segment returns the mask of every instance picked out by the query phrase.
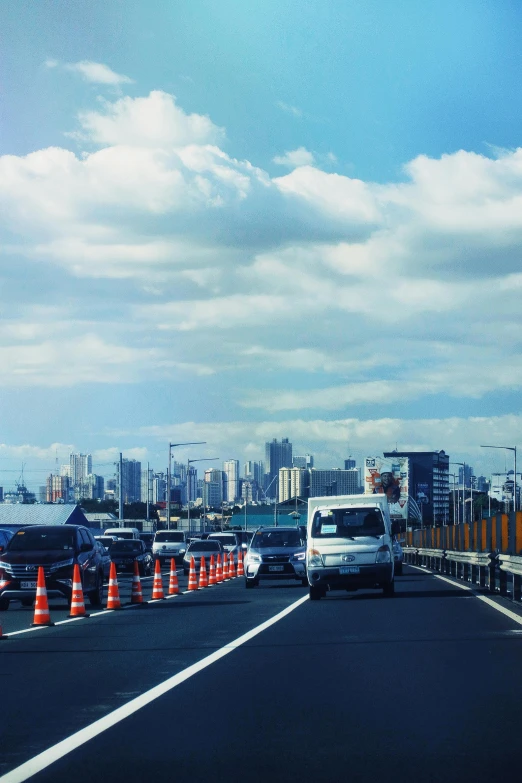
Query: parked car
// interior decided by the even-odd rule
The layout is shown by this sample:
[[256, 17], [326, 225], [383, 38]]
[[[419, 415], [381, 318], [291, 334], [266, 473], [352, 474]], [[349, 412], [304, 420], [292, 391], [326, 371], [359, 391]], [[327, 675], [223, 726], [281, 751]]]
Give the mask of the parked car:
[[139, 537], [145, 544], [148, 551], [152, 553], [152, 546], [154, 539], [154, 532], [140, 532]]
[[214, 554], [215, 562], [219, 553], [223, 558], [224, 549], [220, 541], [208, 539], [196, 539], [191, 541], [183, 558], [183, 566], [184, 574], [188, 575], [190, 568], [191, 559], [194, 557], [196, 571], [200, 570], [201, 558], [204, 556], [208, 574], [208, 570], [211, 556]]
[[180, 530], [163, 530], [156, 532], [152, 547], [152, 552], [153, 558], [158, 559], [163, 563], [168, 561], [172, 558], [178, 561], [182, 560], [187, 548], [185, 532]]
[[403, 571], [403, 565], [404, 555], [402, 547], [397, 537], [395, 535], [393, 538], [392, 545], [394, 561], [394, 567], [395, 575], [402, 575]]
[[100, 544], [96, 542], [90, 530], [82, 526], [65, 524], [67, 525], [31, 525], [20, 528], [11, 539], [6, 546], [0, 546], [0, 610], [7, 610], [11, 599], [20, 599], [23, 605], [31, 605], [36, 597], [37, 579], [39, 566], [43, 566], [45, 575], [47, 593], [49, 597], [63, 596], [71, 603], [73, 571], [75, 563], [80, 566], [83, 590], [92, 605], [97, 607], [102, 605], [103, 599], [104, 566]]
[[303, 586], [308, 585], [306, 569], [306, 542], [298, 527], [287, 527], [275, 526], [273, 527], [261, 527], [254, 534], [246, 554], [244, 563], [246, 588], [251, 588], [259, 584], [260, 579], [291, 579], [300, 581]]
[[98, 541], [109, 551], [114, 541], [118, 540], [118, 536], [106, 535], [98, 535], [93, 537]]
[[109, 549], [106, 547], [102, 541], [100, 541], [98, 537], [94, 537], [96, 543], [99, 548], [102, 561], [104, 578], [105, 582], [109, 579], [110, 575], [111, 558]]
[[237, 554], [240, 548], [245, 554], [248, 545], [249, 535], [247, 531], [224, 531], [211, 533], [208, 538], [210, 540], [216, 540], [220, 541], [224, 549], [228, 554], [232, 554], [234, 560], [237, 564]]
[[149, 576], [153, 573], [154, 563], [152, 555], [146, 548], [145, 542], [138, 539], [122, 539], [114, 542], [110, 553], [112, 562], [114, 562], [118, 571], [134, 571], [134, 562], [138, 562], [140, 576]]

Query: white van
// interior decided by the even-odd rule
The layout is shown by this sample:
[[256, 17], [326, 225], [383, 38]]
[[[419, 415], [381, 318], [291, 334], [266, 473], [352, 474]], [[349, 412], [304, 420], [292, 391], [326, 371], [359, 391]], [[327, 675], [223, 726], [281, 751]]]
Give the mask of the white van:
[[126, 527], [119, 527], [115, 528], [110, 528], [105, 530], [104, 535], [115, 536], [119, 538], [132, 539], [139, 539], [140, 535], [140, 531], [136, 528]]
[[385, 596], [394, 596], [394, 577], [393, 534], [396, 528], [390, 517], [387, 497], [383, 495], [347, 495], [311, 498], [308, 502], [307, 549], [307, 573], [311, 600], [318, 600], [326, 595], [326, 591], [339, 589], [351, 591], [363, 588], [381, 588]]
[[173, 558], [178, 561], [182, 561], [186, 551], [187, 545], [185, 532], [180, 530], [162, 530], [156, 532], [152, 545], [152, 554], [155, 559], [159, 559], [162, 564]]

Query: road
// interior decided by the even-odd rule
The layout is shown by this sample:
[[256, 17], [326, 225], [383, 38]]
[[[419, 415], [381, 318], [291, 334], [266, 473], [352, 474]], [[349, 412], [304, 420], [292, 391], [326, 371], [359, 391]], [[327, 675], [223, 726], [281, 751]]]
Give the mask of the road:
[[[396, 581], [396, 598], [385, 599], [378, 592], [332, 593], [319, 602], [310, 602], [299, 583], [268, 583], [247, 592], [241, 579], [140, 607], [133, 607], [13, 636], [0, 643], [2, 723], [0, 746], [0, 782], [30, 779], [36, 782], [133, 781], [141, 780], [186, 782], [213, 781], [385, 781], [488, 781], [519, 769], [522, 625], [460, 587], [408, 565]], [[63, 741], [68, 752], [43, 770], [37, 755]], [[25, 627], [25, 610], [2, 612], [2, 622]], [[495, 604], [522, 615], [506, 599], [495, 599]], [[81, 730], [92, 738], [82, 744], [70, 737]], [[115, 725], [96, 734], [104, 715]], [[149, 691], [164, 682], [161, 695]], [[268, 625], [272, 618], [286, 610], [286, 615]], [[28, 768], [15, 769], [34, 758]]]

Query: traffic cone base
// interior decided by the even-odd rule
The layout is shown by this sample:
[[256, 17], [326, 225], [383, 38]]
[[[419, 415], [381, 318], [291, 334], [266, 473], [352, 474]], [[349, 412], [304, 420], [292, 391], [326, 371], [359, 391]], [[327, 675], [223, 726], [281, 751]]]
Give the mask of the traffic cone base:
[[44, 568], [41, 565], [38, 569], [37, 590], [36, 595], [34, 615], [34, 620], [31, 626], [52, 626], [55, 624], [51, 621], [50, 617], [45, 580]]
[[69, 618], [77, 617], [88, 617], [90, 616], [86, 611], [82, 585], [81, 581], [79, 565], [75, 563], [73, 571], [73, 579], [70, 610]]

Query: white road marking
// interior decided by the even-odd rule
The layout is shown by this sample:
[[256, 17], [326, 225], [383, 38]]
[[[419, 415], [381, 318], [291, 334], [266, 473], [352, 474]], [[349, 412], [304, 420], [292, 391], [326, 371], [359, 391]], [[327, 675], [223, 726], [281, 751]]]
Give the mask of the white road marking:
[[[437, 578], [452, 585], [468, 591], [475, 597], [492, 607], [492, 608], [508, 617], [519, 625], [522, 625], [522, 616], [519, 615], [488, 597], [478, 593], [471, 586], [463, 584], [451, 579], [438, 574], [432, 574]], [[415, 566], [409, 566], [415, 568], [419, 568], [419, 570], [425, 570]], [[519, 631], [512, 631], [517, 633]]]
[[53, 763], [139, 710], [244, 644], [289, 614], [309, 599], [307, 594], [279, 613], [201, 660], [156, 686], [88, 726], [44, 751], [11, 771], [0, 777], [0, 783], [21, 783], [49, 766]]

